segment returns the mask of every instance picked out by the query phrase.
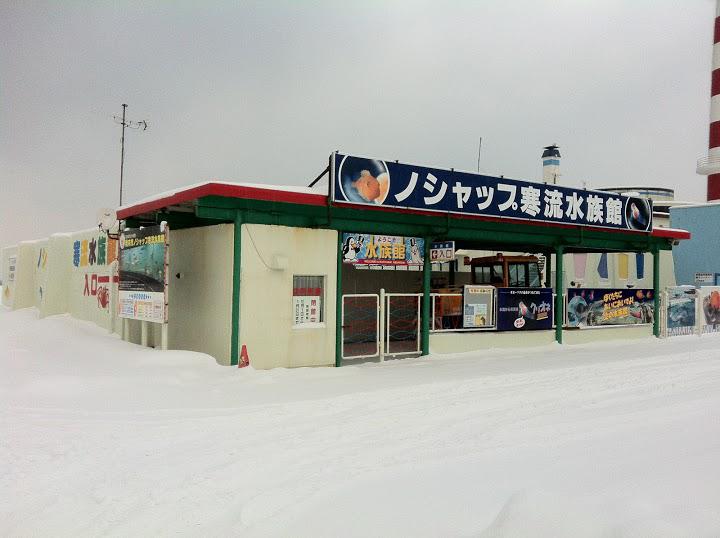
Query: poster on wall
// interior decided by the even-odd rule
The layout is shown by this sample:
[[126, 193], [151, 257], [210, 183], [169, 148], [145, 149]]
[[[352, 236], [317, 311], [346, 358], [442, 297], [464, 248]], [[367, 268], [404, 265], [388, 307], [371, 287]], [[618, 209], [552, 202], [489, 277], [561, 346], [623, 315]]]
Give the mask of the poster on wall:
[[470, 285], [463, 286], [463, 328], [490, 328], [495, 326], [494, 312], [494, 304], [495, 288], [492, 286]]
[[702, 333], [713, 333], [720, 332], [720, 287], [713, 286], [699, 288], [699, 295], [701, 310], [701, 315]]
[[594, 288], [569, 288], [567, 292], [567, 319], [569, 327], [610, 326], [644, 324], [652, 323], [654, 318], [654, 292], [650, 289], [616, 289]]
[[404, 267], [416, 266], [422, 266], [424, 262], [424, 238], [352, 233], [343, 233], [342, 259], [344, 263], [358, 265], [370, 265]]
[[695, 334], [697, 289], [692, 286], [667, 287], [666, 322], [668, 336], [673, 336]]
[[502, 331], [533, 330], [545, 330], [552, 329], [553, 320], [552, 313], [553, 292], [552, 288], [497, 288], [497, 330]]
[[497, 217], [649, 232], [652, 230], [652, 202], [646, 198], [622, 196], [616, 193], [584, 190], [458, 171], [433, 168], [390, 161], [333, 153], [331, 168], [332, 200], [336, 203], [356, 204]]
[[320, 311], [321, 313], [321, 298], [318, 294], [314, 296], [306, 295], [304, 296], [293, 296], [294, 321], [294, 325], [315, 324], [321, 322]]
[[127, 229], [120, 235], [119, 244], [119, 317], [160, 323], [167, 323], [167, 276], [168, 254], [168, 226], [153, 226], [137, 229]]

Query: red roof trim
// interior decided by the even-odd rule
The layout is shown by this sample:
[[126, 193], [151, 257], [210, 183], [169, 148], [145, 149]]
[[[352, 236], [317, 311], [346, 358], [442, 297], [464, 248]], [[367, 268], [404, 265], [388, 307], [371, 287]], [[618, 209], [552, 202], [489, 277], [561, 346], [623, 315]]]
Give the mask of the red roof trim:
[[210, 183], [179, 191], [169, 196], [134, 205], [118, 210], [118, 219], [123, 219], [156, 210], [166, 207], [192, 201], [205, 196], [219, 196], [279, 202], [321, 206], [327, 206], [327, 197], [322, 194], [314, 194], [253, 187], [238, 185], [233, 185], [217, 183]]
[[[205, 196], [218, 196], [318, 206], [327, 206], [327, 196], [323, 194], [316, 194], [211, 182], [209, 183], [179, 191], [171, 195], [131, 206], [118, 210], [118, 219], [124, 219], [170, 206], [192, 201]], [[450, 213], [453, 219], [482, 221], [486, 222], [505, 223], [510, 222], [548, 228], [577, 229], [579, 227], [568, 224], [498, 217]], [[333, 205], [353, 207], [362, 210], [409, 214], [437, 217], [448, 213], [432, 211], [336, 202]], [[650, 235], [654, 237], [662, 237], [681, 240], [690, 239], [690, 232], [665, 228], [655, 228]], [[586, 226], [585, 230], [646, 236], [646, 232]]]
[[652, 232], [652, 237], [660, 237], [672, 239], [683, 240], [687, 240], [691, 239], [691, 234], [689, 231], [676, 229], [662, 228], [654, 228]]

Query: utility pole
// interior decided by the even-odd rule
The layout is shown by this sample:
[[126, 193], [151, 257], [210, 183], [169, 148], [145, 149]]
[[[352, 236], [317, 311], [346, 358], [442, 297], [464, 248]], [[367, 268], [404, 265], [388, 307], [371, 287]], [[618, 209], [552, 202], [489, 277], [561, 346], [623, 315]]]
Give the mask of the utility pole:
[[147, 122], [144, 120], [137, 122], [126, 120], [126, 114], [127, 104], [122, 104], [123, 110], [121, 119], [114, 115], [113, 117], [114, 121], [122, 126], [121, 145], [120, 181], [119, 200], [119, 205], [122, 206], [123, 194], [124, 156], [124, 148], [125, 128], [138, 129], [146, 130], [148, 126]]

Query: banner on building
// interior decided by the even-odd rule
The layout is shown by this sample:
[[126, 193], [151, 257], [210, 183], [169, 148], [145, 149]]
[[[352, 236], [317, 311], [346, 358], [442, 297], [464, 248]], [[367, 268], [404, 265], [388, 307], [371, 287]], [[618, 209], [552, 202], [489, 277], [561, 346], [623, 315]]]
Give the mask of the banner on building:
[[708, 286], [699, 288], [699, 295], [701, 315], [700, 323], [702, 333], [711, 333], [720, 332], [720, 287], [716, 286]]
[[430, 260], [434, 263], [451, 262], [455, 260], [455, 241], [446, 241], [444, 242], [434, 242], [431, 244], [430, 255]]
[[495, 323], [494, 315], [495, 311], [494, 305], [495, 289], [493, 286], [472, 285], [465, 285], [463, 291], [463, 328], [489, 328], [494, 327]]
[[608, 326], [642, 324], [652, 323], [654, 318], [654, 292], [650, 289], [616, 289], [594, 288], [569, 288], [567, 292], [567, 319], [569, 327]]
[[552, 313], [553, 293], [552, 288], [497, 288], [497, 330], [502, 331], [533, 330], [545, 330], [552, 329], [553, 319]]
[[332, 198], [334, 202], [478, 215], [650, 232], [652, 228], [652, 204], [648, 199], [623, 196], [613, 193], [575, 189], [554, 185], [508, 179], [451, 170], [447, 170], [333, 153], [331, 171]]
[[159, 323], [167, 323], [167, 301], [168, 231], [167, 226], [153, 226], [143, 228], [126, 230], [120, 235], [119, 246], [119, 297], [120, 317]]
[[423, 238], [354, 233], [343, 233], [342, 259], [344, 263], [359, 265], [406, 266], [422, 266], [424, 262], [424, 242]]
[[695, 334], [697, 289], [692, 286], [678, 286], [676, 287], [668, 287], [666, 290], [667, 301], [666, 306], [666, 320], [667, 336], [673, 336]]

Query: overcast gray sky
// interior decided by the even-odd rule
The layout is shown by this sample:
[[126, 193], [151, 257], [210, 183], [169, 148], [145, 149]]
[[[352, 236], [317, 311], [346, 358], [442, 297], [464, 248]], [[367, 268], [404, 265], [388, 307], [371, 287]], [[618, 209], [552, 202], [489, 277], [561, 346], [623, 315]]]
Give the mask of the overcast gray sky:
[[704, 200], [705, 178], [695, 174], [695, 160], [706, 152], [714, 4], [711, 0], [531, 0], [310, 2], [306, 1], [220, 2], [43, 2], [4, 0], [0, 5], [0, 245], [93, 226], [98, 208], [118, 205], [120, 127], [111, 119], [127, 102], [129, 119], [148, 119], [149, 131], [126, 133], [125, 200], [130, 202], [174, 187], [210, 179], [305, 185], [323, 169], [332, 150], [442, 167], [475, 170], [479, 137], [483, 136], [482, 171], [514, 178], [539, 180], [541, 147], [555, 142], [561, 146], [563, 183], [572, 186], [650, 185], [675, 188], [679, 199]]

